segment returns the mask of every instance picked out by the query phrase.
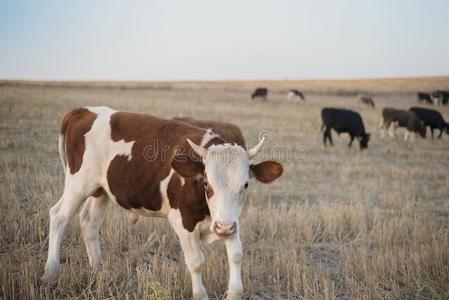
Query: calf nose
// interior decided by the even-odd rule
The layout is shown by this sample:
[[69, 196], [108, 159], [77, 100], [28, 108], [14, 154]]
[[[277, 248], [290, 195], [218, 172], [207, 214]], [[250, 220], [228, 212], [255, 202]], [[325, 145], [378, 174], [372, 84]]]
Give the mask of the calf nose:
[[217, 234], [226, 236], [235, 233], [236, 229], [236, 222], [231, 223], [223, 222], [218, 222], [218, 220], [215, 224], [214, 229]]

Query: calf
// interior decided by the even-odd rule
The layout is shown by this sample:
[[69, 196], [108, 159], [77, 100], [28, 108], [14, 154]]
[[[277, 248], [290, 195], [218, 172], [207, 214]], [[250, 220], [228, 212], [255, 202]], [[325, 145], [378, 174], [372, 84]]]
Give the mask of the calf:
[[375, 104], [372, 98], [367, 96], [360, 95], [358, 96], [357, 97], [357, 103], [362, 104], [364, 104], [372, 107], [373, 109], [375, 106]]
[[263, 139], [255, 146], [248, 150], [239, 145], [229, 143], [211, 131], [176, 120], [167, 120], [141, 114], [116, 111], [106, 107], [87, 107], [74, 110], [65, 116], [62, 122], [59, 140], [59, 153], [65, 169], [65, 185], [62, 197], [50, 210], [50, 223], [48, 257], [42, 281], [56, 280], [58, 274], [60, 245], [71, 218], [80, 210], [80, 226], [90, 263], [93, 268], [97, 267], [100, 261], [99, 229], [106, 212], [107, 203], [111, 200], [127, 210], [143, 216], [166, 217], [178, 236], [188, 269], [191, 275], [193, 298], [198, 299], [207, 299], [207, 294], [202, 283], [202, 272], [204, 257], [200, 247], [201, 241], [210, 242], [223, 239], [227, 250], [230, 272], [229, 286], [227, 294], [229, 299], [241, 298], [243, 291], [241, 277], [242, 247], [239, 235], [240, 231], [239, 219], [252, 176], [263, 183], [271, 182], [283, 174], [283, 166], [275, 161], [264, 161], [255, 165], [252, 161], [263, 145]]
[[430, 94], [429, 93], [419, 92], [417, 93], [418, 101], [419, 103], [423, 103], [431, 105], [433, 102]]
[[305, 101], [305, 98], [303, 93], [298, 90], [294, 89], [290, 89], [287, 97], [290, 102], [292, 99], [297, 97], [298, 98], [303, 99], [301, 100]]
[[384, 138], [384, 129], [388, 128], [390, 137], [393, 138], [394, 136], [394, 132], [397, 127], [402, 127], [406, 128], [406, 132], [404, 138], [405, 141], [407, 141], [408, 137], [411, 133], [418, 134], [425, 139], [426, 135], [426, 129], [419, 118], [414, 112], [402, 110], [391, 108], [385, 107], [382, 112], [382, 117], [379, 126], [381, 130], [381, 137]]
[[323, 108], [321, 112], [322, 123], [321, 132], [324, 128], [323, 140], [325, 146], [328, 139], [331, 145], [333, 144], [331, 133], [331, 129], [334, 129], [338, 134], [343, 133], [348, 133], [350, 137], [349, 147], [352, 146], [353, 141], [355, 137], [359, 139], [359, 145], [362, 150], [367, 148], [370, 136], [369, 134], [365, 132], [365, 128], [361, 117], [358, 113], [350, 110], [333, 108]]
[[416, 114], [422, 122], [424, 126], [429, 126], [431, 131], [431, 136], [433, 139], [434, 135], [434, 129], [439, 129], [440, 131], [438, 138], [441, 138], [443, 131], [446, 131], [447, 134], [449, 134], [449, 125], [444, 119], [440, 112], [436, 111], [437, 110], [423, 108], [419, 107], [412, 107], [411, 106], [410, 111]]
[[254, 92], [252, 93], [251, 98], [252, 99], [256, 99], [254, 98], [259, 97], [265, 100], [267, 99], [268, 91], [268, 89], [266, 88], [256, 88]]

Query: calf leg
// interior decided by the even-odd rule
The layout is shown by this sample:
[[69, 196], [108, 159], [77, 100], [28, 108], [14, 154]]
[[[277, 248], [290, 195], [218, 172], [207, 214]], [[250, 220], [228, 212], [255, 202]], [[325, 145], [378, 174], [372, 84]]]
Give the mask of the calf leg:
[[388, 130], [390, 138], [394, 138], [394, 133], [396, 128], [394, 127], [396, 127], [394, 123], [393, 121], [392, 124], [391, 122]]
[[329, 128], [328, 127], [327, 132], [329, 141], [331, 146], [335, 145], [333, 143], [331, 132], [331, 129]]
[[230, 300], [241, 299], [243, 292], [243, 288], [241, 276], [241, 266], [243, 254], [242, 250], [242, 246], [239, 235], [237, 234], [229, 238], [225, 239], [225, 243], [229, 265], [230, 271], [229, 286], [228, 284], [227, 299]]
[[64, 236], [71, 218], [76, 214], [80, 206], [85, 199], [84, 195], [70, 192], [66, 188], [63, 195], [60, 199], [50, 210], [50, 222], [49, 237], [48, 256], [44, 274], [41, 278], [42, 281], [47, 282], [52, 281], [56, 279], [59, 271], [60, 259], [59, 261], [60, 248], [60, 244]]
[[325, 130], [323, 133], [323, 142], [324, 146], [326, 146], [327, 138], [327, 134]]
[[99, 264], [101, 255], [99, 240], [99, 232], [100, 226], [103, 220], [107, 210], [108, 200], [108, 196], [104, 194], [97, 198], [93, 197], [89, 197], [86, 201], [79, 215], [79, 218], [81, 230], [89, 260], [90, 266], [95, 270]]
[[380, 129], [380, 136], [383, 140], [384, 136], [384, 130], [385, 128], [384, 119], [383, 116], [380, 120], [379, 124], [378, 129]]
[[330, 127], [326, 127], [326, 128], [323, 134], [324, 145], [326, 145], [326, 140], [328, 139], [331, 146], [333, 146], [333, 143], [331, 133], [331, 129]]
[[408, 137], [412, 134], [412, 138], [413, 140], [413, 135], [410, 131], [406, 130], [404, 137], [404, 141], [407, 142], [408, 141]]
[[352, 135], [350, 135], [350, 143], [349, 141], [348, 147], [351, 147], [354, 139], [354, 136]]
[[433, 127], [430, 127], [431, 135], [432, 140], [434, 137], [434, 131]]
[[182, 220], [179, 210], [170, 210], [168, 216], [168, 220], [178, 236], [184, 255], [186, 264], [190, 272], [192, 281], [192, 288], [193, 298], [196, 300], [201, 300], [208, 299], [207, 294], [202, 282], [202, 271], [205, 259], [200, 247], [200, 241], [199, 232], [196, 230], [189, 232], [183, 227]]
[[440, 127], [439, 130], [440, 130], [439, 134], [437, 138], [440, 139], [441, 139], [444, 129], [444, 127]]

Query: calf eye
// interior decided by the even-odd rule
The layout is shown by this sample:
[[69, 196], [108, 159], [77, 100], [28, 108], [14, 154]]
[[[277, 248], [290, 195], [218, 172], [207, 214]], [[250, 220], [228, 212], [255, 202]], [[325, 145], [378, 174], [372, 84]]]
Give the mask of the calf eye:
[[244, 186], [244, 189], [247, 189], [249, 185], [249, 184], [247, 181]]
[[214, 195], [214, 192], [212, 188], [207, 181], [203, 181], [204, 190], [205, 190], [208, 200], [209, 199]]

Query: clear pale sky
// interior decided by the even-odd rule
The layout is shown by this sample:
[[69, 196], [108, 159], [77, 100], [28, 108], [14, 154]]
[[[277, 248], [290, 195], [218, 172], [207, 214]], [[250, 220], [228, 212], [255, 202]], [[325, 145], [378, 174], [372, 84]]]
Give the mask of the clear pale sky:
[[0, 0], [0, 79], [103, 80], [281, 79], [332, 79], [370, 77], [427, 76], [449, 75], [449, 0], [369, 0], [289, 1], [283, 0], [225, 1], [203, 0], [96, 1], [88, 0], [72, 1], [56, 0], [52, 1]]

